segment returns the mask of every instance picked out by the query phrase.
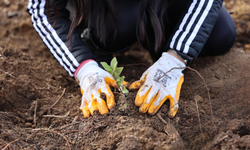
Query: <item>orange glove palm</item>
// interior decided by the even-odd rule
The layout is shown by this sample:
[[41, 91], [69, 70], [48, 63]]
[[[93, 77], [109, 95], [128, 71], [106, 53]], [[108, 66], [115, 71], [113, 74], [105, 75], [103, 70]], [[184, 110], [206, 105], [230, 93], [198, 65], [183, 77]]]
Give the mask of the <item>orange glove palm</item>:
[[170, 101], [170, 106], [169, 117], [172, 118], [174, 117], [178, 110], [178, 102], [180, 94], [181, 87], [184, 80], [184, 76], [182, 73], [182, 69], [175, 69], [171, 71], [164, 76], [163, 75], [172, 68], [177, 67], [185, 67], [185, 64], [183, 63], [172, 55], [167, 53], [163, 53], [161, 58], [156, 62], [148, 69], [144, 72], [140, 80], [133, 83], [131, 85], [129, 88], [131, 90], [140, 88], [137, 94], [135, 101], [135, 105], [140, 107], [139, 111], [146, 114], [147, 110], [150, 115], [154, 115], [168, 98]]

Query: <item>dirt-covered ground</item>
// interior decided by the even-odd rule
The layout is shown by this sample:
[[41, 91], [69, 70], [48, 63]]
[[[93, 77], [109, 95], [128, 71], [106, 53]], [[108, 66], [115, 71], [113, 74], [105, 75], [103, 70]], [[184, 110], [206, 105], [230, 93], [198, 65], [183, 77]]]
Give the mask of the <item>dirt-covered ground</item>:
[[[155, 117], [139, 113], [133, 102], [137, 91], [132, 91], [124, 101], [114, 89], [117, 106], [106, 116], [102, 116], [97, 113], [88, 119], [84, 119], [79, 109], [81, 98], [79, 87], [75, 80], [68, 75], [46, 48], [32, 26], [30, 18], [26, 11], [27, 0], [0, 0], [0, 149], [41, 149], [45, 150], [52, 149], [79, 149], [90, 150], [94, 149], [103, 150], [107, 149], [132, 150], [193, 149], [198, 150], [202, 149], [225, 150], [245, 150], [250, 149], [250, 53], [250, 0], [227, 0], [223, 3], [229, 12], [234, 12], [233, 17], [237, 26], [237, 40], [234, 46], [228, 54], [222, 56], [201, 58], [198, 59], [190, 66], [198, 71], [205, 80], [206, 85], [198, 74], [190, 70], [184, 70], [185, 80], [182, 88], [180, 100], [180, 109], [174, 119], [169, 119], [167, 115], [169, 104], [165, 103]], [[119, 65], [125, 67], [124, 73], [127, 81], [132, 82], [140, 78], [141, 74], [152, 64], [149, 54], [145, 50], [133, 49], [123, 54], [117, 55]], [[210, 93], [210, 101], [207, 94]]]

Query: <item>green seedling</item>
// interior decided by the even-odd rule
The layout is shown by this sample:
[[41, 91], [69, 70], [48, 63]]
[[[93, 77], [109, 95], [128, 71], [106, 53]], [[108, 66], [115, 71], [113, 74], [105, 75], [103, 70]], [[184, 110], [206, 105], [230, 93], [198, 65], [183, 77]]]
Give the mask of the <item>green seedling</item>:
[[115, 80], [118, 85], [118, 87], [119, 91], [125, 95], [127, 95], [129, 92], [123, 84], [123, 82], [125, 78], [124, 76], [120, 77], [120, 75], [123, 69], [123, 67], [117, 67], [118, 63], [116, 57], [114, 57], [111, 61], [110, 65], [109, 65], [105, 62], [101, 62], [101, 64], [107, 72], [109, 72]]

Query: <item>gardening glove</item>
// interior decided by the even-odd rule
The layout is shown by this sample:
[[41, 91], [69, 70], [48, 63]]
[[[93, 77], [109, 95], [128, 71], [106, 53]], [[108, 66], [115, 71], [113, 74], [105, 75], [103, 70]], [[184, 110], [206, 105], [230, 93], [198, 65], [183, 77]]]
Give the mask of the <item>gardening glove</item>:
[[[116, 82], [117, 81], [113, 80], [112, 75], [107, 72], [99, 67], [97, 63], [95, 61], [91, 61], [87, 63], [82, 67], [81, 67], [76, 76], [76, 77], [79, 82], [81, 88], [82, 96], [82, 102], [80, 108], [83, 113], [84, 117], [87, 118], [91, 115], [93, 115], [94, 110], [98, 110], [102, 115], [108, 113], [108, 109], [110, 109], [116, 105], [116, 104], [114, 100], [114, 96], [110, 88], [110, 86], [116, 87]], [[100, 94], [105, 92], [107, 104], [106, 103], [101, 97]]]
[[[140, 107], [139, 110], [142, 113], [146, 113], [148, 110], [148, 114], [154, 115], [168, 98], [170, 101], [170, 109], [168, 114], [170, 118], [173, 118], [176, 114], [178, 110], [178, 102], [180, 94], [181, 87], [184, 80], [184, 76], [182, 72], [184, 70], [185, 64], [178, 59], [174, 56], [166, 52], [164, 52], [160, 58], [149, 68], [145, 71], [139, 81], [136, 81], [130, 85], [129, 89], [131, 90], [140, 88], [137, 94], [135, 101], [135, 105]], [[180, 68], [176, 69], [171, 70], [173, 68]]]

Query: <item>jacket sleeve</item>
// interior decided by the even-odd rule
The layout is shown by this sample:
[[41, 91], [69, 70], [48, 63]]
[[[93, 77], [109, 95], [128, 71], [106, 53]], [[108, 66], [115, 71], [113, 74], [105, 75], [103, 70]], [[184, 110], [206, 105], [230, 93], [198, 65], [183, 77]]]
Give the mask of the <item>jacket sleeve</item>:
[[[222, 6], [223, 0], [191, 0], [193, 1], [189, 3], [189, 6], [187, 10], [182, 16], [178, 22], [178, 23], [173, 33], [170, 37], [167, 46], [171, 49], [172, 49], [176, 50], [179, 55], [190, 63], [191, 62], [198, 57], [198, 55], [202, 49], [206, 42], [208, 38], [219, 15], [219, 12]], [[181, 0], [179, 0], [179, 1], [181, 5]]]
[[[73, 77], [74, 73], [81, 62], [87, 59], [94, 59], [94, 55], [90, 49], [85, 44], [80, 37], [80, 33], [73, 31], [72, 39], [71, 43], [67, 40], [69, 28], [70, 28], [71, 22], [69, 18], [71, 13], [66, 9], [67, 0], [52, 0], [49, 4], [45, 4], [47, 0], [38, 0], [40, 1], [29, 0], [27, 8], [28, 13], [31, 15], [31, 19], [34, 27], [37, 32], [40, 36], [42, 40], [49, 49], [53, 55], [69, 74], [69, 75]], [[58, 11], [58, 16], [55, 12], [50, 6], [54, 6]], [[47, 7], [49, 10], [49, 16], [47, 13]]]

